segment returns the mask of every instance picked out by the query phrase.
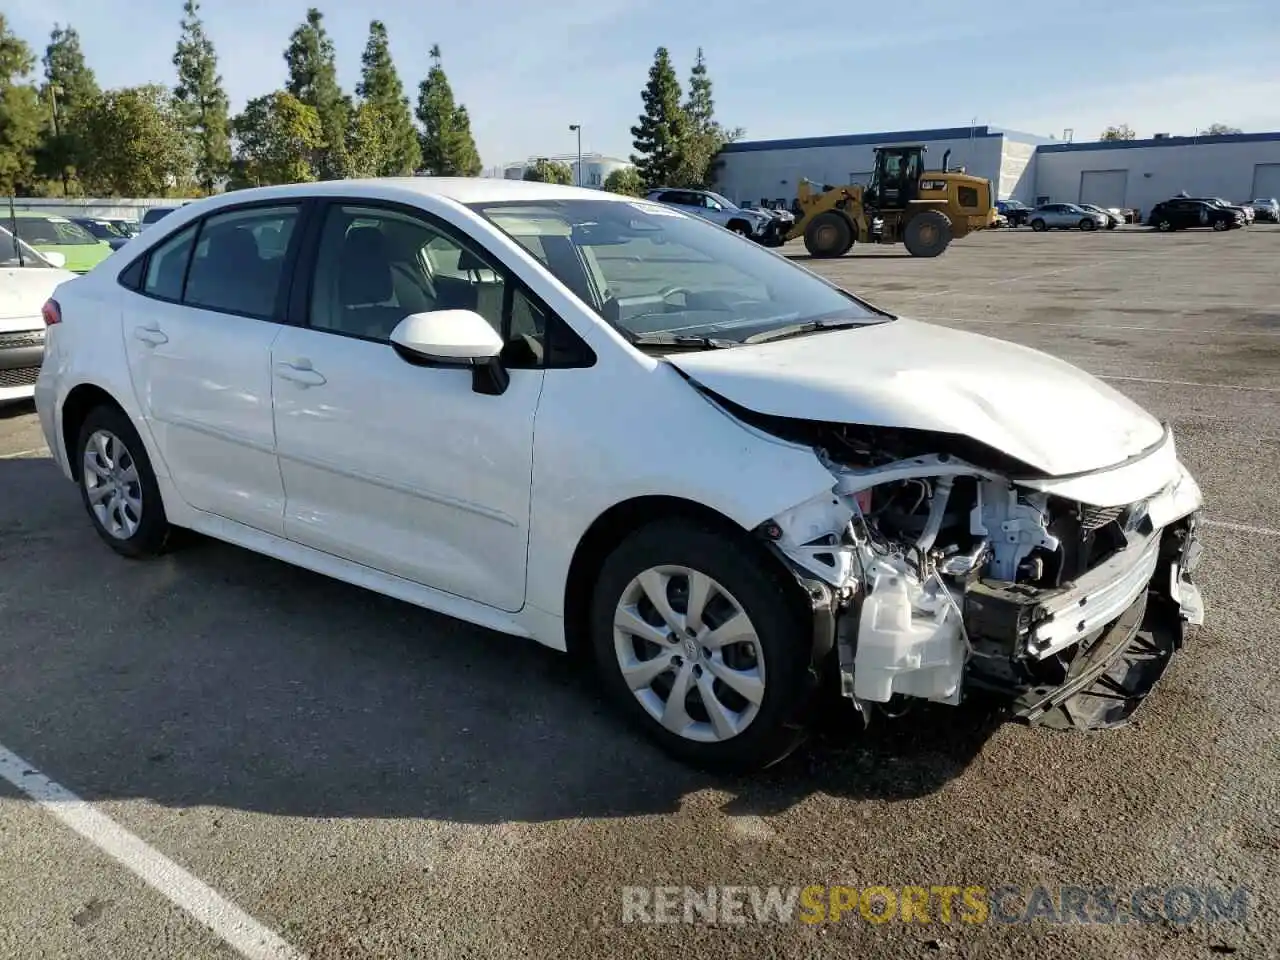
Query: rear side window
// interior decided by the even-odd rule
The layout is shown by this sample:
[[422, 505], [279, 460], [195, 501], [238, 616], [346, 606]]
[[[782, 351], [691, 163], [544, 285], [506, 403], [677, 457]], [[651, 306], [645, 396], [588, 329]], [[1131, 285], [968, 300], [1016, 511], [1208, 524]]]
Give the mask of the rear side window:
[[285, 256], [299, 213], [298, 206], [249, 208], [212, 216], [204, 221], [188, 273], [183, 302], [189, 306], [262, 318], [273, 317], [283, 279]]
[[978, 192], [975, 188], [966, 186], [961, 186], [958, 191], [958, 201], [960, 206], [966, 208], [978, 208]]
[[181, 299], [184, 279], [197, 227], [193, 225], [181, 231], [157, 247], [149, 257], [143, 291], [148, 295], [167, 300], [177, 301]]

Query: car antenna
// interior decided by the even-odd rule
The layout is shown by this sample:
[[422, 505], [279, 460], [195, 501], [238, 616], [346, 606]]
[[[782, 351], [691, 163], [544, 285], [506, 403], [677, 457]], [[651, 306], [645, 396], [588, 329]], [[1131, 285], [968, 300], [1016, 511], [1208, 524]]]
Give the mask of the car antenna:
[[25, 268], [25, 259], [22, 250], [22, 244], [19, 238], [13, 196], [9, 196], [9, 207], [11, 231], [15, 252], [17, 256], [20, 268]]

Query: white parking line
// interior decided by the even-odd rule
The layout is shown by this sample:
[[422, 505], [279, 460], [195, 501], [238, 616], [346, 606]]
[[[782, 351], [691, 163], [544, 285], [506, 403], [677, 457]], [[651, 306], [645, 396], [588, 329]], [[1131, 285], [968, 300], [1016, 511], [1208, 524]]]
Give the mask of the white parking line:
[[0, 775], [51, 814], [135, 874], [148, 885], [203, 924], [248, 960], [302, 960], [303, 955], [279, 937], [190, 873], [165, 857], [85, 801], [33, 768], [17, 755], [0, 745]]
[[[1127, 376], [1113, 375], [1093, 374], [1097, 379], [1167, 385], [1172, 385], [1271, 393], [1280, 393], [1280, 387], [1273, 387], [1199, 382]], [[1080, 365], [1083, 361], [1068, 361]]]
[[[1113, 258], [1012, 277], [994, 279], [971, 285], [977, 287], [986, 287], [1013, 284], [1078, 271], [1110, 266], [1120, 262], [1154, 258], [1157, 254], [1137, 254], [1133, 256]], [[947, 288], [920, 293], [904, 295], [903, 299], [915, 300], [955, 294], [963, 295], [967, 291]]]
[[1276, 529], [1229, 521], [1222, 521], [1210, 519], [1201, 521], [1207, 526], [1222, 528], [1234, 531], [1274, 537], [1280, 537], [1280, 529]]
[[994, 325], [1031, 326], [1066, 328], [1103, 334], [1112, 330], [1122, 330], [1152, 332], [1171, 334], [1197, 334], [1214, 337], [1238, 336], [1280, 337], [1280, 330], [1250, 331], [1226, 330], [1218, 328], [1213, 329], [1175, 328], [1145, 325], [1067, 323], [1063, 322], [965, 318], [949, 317], [932, 319], [924, 317], [917, 317], [920, 321], [929, 322], [977, 323]]
[[0, 460], [9, 459], [15, 459], [38, 454], [46, 454], [50, 452], [47, 447], [41, 447], [4, 454], [0, 454]]

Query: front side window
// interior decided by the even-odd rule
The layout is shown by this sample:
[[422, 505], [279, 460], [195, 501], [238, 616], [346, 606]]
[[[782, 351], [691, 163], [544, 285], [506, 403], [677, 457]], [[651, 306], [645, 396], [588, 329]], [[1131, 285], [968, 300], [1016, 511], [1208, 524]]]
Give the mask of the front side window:
[[958, 190], [958, 202], [961, 207], [969, 209], [977, 208], [979, 203], [977, 189], [969, 186], [960, 186]]
[[401, 212], [374, 207], [335, 205], [328, 210], [321, 233], [310, 302], [309, 323], [311, 327], [387, 343], [399, 322], [411, 314], [454, 309], [470, 310], [483, 316], [508, 344], [503, 357], [513, 366], [539, 365], [547, 336], [547, 315], [486, 257], [428, 221]]
[[283, 280], [286, 250], [299, 214], [298, 206], [248, 208], [211, 216], [204, 221], [188, 273], [183, 301], [186, 305], [266, 319], [274, 315]]
[[471, 207], [517, 242], [608, 323], [632, 339], [657, 335], [738, 342], [799, 323], [838, 321], [861, 324], [883, 322], [890, 318], [782, 257], [739, 238], [717, 226], [644, 201], [577, 199], [475, 203]]

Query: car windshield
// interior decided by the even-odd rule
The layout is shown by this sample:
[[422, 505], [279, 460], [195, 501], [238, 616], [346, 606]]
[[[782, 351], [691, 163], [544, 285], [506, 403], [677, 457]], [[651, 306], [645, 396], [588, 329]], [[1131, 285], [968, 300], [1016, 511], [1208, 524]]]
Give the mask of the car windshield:
[[647, 201], [576, 199], [476, 203], [470, 207], [516, 241], [603, 318], [631, 340], [680, 340], [675, 345], [706, 348], [735, 345], [803, 325], [873, 324], [892, 318], [772, 252], [708, 222]]
[[741, 209], [738, 205], [723, 196], [713, 192], [708, 192], [707, 195], [718, 202], [727, 209], [734, 210]]
[[18, 235], [32, 244], [52, 246], [59, 245], [96, 245], [98, 241], [82, 227], [64, 218], [48, 217], [21, 217], [16, 219]]
[[0, 267], [7, 268], [20, 267], [42, 269], [54, 269], [53, 264], [49, 263], [42, 255], [28, 244], [19, 239], [15, 239], [14, 235], [7, 229], [0, 227]]

